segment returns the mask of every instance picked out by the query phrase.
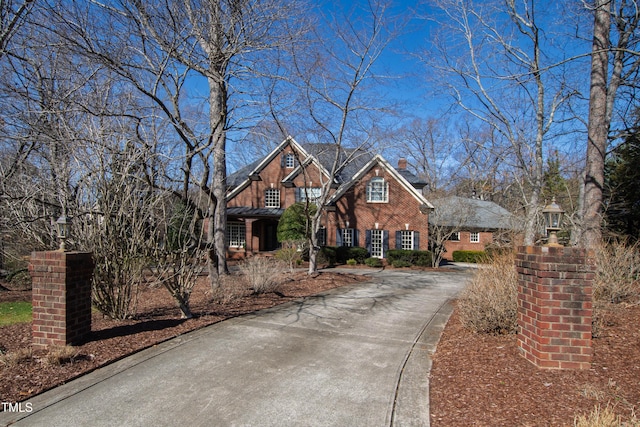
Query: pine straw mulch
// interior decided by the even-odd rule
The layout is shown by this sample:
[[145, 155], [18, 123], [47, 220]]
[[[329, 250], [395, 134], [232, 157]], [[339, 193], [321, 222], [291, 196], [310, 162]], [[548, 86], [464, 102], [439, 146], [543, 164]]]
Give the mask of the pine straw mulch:
[[[94, 311], [92, 321], [92, 337], [85, 344], [74, 347], [71, 356], [63, 354], [55, 358], [51, 357], [54, 352], [36, 351], [31, 349], [31, 322], [0, 327], [0, 402], [16, 402], [21, 401], [131, 354], [182, 334], [234, 317], [341, 286], [368, 280], [365, 276], [324, 271], [312, 278], [303, 271], [295, 271], [278, 289], [276, 293], [252, 294], [247, 288], [238, 299], [213, 297], [205, 277], [200, 278], [192, 293], [191, 306], [194, 315], [193, 319], [180, 319], [180, 313], [166, 290], [161, 287], [140, 286], [136, 319], [120, 321], [111, 320]], [[0, 289], [0, 302], [11, 301], [31, 301], [31, 291], [10, 290], [10, 285], [3, 283], [5, 290]]]
[[575, 415], [589, 415], [598, 404], [603, 410], [609, 405], [626, 422], [635, 414], [640, 419], [640, 303], [606, 307], [598, 338], [593, 340], [594, 355], [592, 369], [580, 371], [538, 369], [519, 354], [516, 335], [491, 336], [473, 333], [463, 328], [457, 310], [455, 310], [444, 331], [435, 353], [430, 379], [431, 427], [465, 426], [574, 426]]

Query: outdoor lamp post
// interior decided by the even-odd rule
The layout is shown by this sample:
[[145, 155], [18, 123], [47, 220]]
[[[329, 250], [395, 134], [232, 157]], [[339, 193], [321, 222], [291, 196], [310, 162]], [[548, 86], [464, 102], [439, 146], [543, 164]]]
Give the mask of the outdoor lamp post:
[[64, 252], [66, 249], [65, 240], [68, 238], [70, 229], [70, 223], [67, 218], [64, 214], [58, 218], [55, 223], [56, 230], [57, 232], [57, 236], [60, 241], [59, 250]]
[[548, 233], [548, 241], [547, 246], [556, 246], [554, 247], [562, 246], [558, 241], [557, 235], [557, 231], [561, 230], [561, 224], [562, 216], [565, 211], [555, 202], [555, 196], [552, 200], [551, 204], [547, 205], [542, 211], [543, 213], [546, 225], [546, 229]]

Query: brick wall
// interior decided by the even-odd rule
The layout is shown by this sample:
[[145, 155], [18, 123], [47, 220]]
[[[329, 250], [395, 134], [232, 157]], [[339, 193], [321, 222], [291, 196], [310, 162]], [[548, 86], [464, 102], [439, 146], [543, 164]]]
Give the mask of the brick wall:
[[[390, 249], [395, 249], [395, 231], [408, 230], [420, 232], [419, 248], [414, 249], [428, 250], [428, 215], [420, 211], [421, 203], [407, 191], [393, 176], [382, 168], [374, 167], [349, 189], [336, 203], [336, 208], [334, 212], [328, 212], [327, 219], [327, 231], [328, 245], [336, 245], [336, 232], [338, 228], [352, 228], [359, 230], [359, 239], [358, 246], [365, 247], [365, 230], [375, 229], [375, 223], [379, 224], [377, 229], [389, 231], [389, 243]], [[366, 196], [366, 187], [371, 178], [376, 176], [383, 177], [389, 184], [389, 190], [388, 203], [368, 203]], [[345, 225], [349, 220], [349, 227]]]
[[592, 255], [584, 249], [557, 247], [520, 247], [516, 259], [516, 266], [518, 274], [518, 320], [519, 328], [518, 341], [524, 357], [541, 368], [567, 369], [590, 369], [592, 357], [592, 286], [594, 274]]
[[91, 283], [94, 266], [91, 253], [52, 251], [32, 253], [29, 268], [33, 283], [32, 291], [33, 313], [32, 334], [34, 348], [42, 348], [81, 343], [91, 333]]
[[479, 232], [479, 242], [471, 242], [470, 238], [471, 232], [467, 231], [460, 231], [460, 241], [448, 240], [444, 242], [446, 250], [443, 258], [447, 260], [453, 260], [453, 251], [485, 251], [485, 246], [493, 242], [493, 232]]

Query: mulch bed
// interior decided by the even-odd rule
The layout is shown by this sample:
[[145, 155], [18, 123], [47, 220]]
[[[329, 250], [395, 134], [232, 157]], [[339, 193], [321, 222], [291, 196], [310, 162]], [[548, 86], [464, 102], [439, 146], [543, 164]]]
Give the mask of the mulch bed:
[[592, 369], [580, 371], [539, 369], [519, 355], [516, 335], [493, 336], [473, 333], [463, 328], [457, 309], [448, 322], [437, 348], [430, 377], [430, 395], [431, 423], [432, 427], [459, 426], [573, 426], [575, 416], [590, 414], [598, 404], [604, 409], [608, 404], [625, 420], [629, 420], [634, 410], [640, 418], [640, 304], [611, 307], [606, 311], [605, 324], [598, 338], [593, 340], [594, 354]]

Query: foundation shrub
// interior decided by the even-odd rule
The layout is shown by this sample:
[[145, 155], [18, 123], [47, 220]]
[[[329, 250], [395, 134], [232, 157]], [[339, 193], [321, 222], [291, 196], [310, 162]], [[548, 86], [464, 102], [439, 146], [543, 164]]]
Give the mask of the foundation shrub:
[[392, 266], [403, 264], [403, 266], [416, 266], [427, 267], [431, 266], [432, 260], [432, 254], [428, 251], [416, 251], [396, 249], [392, 249], [387, 252], [387, 259]]
[[[483, 251], [471, 251], [461, 250], [459, 251], [454, 251], [452, 254], [452, 258], [454, 262], [477, 263], [485, 262], [487, 258], [487, 254]], [[500, 254], [496, 255], [500, 257]]]
[[495, 334], [509, 334], [517, 332], [517, 277], [514, 254], [508, 253], [494, 256], [479, 268], [467, 287], [461, 294], [458, 300], [458, 305], [462, 321], [465, 327], [476, 332]]
[[365, 259], [365, 264], [370, 267], [378, 268], [383, 266], [382, 260], [378, 258], [372, 257]]

